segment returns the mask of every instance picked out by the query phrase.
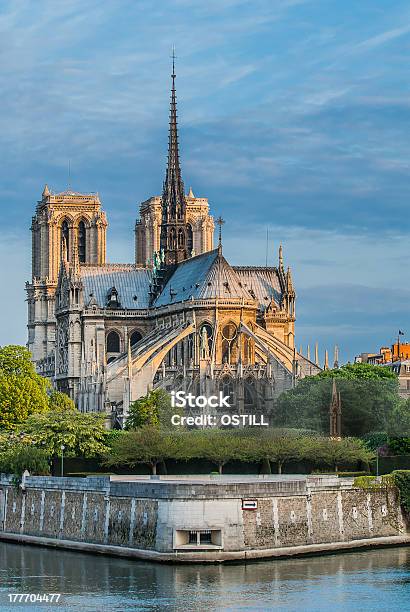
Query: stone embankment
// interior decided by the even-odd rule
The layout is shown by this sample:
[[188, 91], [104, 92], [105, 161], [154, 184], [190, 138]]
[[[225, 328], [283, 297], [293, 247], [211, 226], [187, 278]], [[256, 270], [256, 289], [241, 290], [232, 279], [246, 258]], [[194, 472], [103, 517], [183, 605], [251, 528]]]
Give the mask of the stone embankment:
[[220, 562], [332, 552], [367, 547], [408, 544], [410, 540], [400, 506], [398, 492], [394, 487], [366, 490], [353, 487], [353, 480], [328, 477], [211, 478], [197, 477], [149, 479], [141, 477], [97, 477], [81, 478], [27, 477], [22, 485], [16, 487], [7, 476], [0, 478], [0, 539], [167, 562]]

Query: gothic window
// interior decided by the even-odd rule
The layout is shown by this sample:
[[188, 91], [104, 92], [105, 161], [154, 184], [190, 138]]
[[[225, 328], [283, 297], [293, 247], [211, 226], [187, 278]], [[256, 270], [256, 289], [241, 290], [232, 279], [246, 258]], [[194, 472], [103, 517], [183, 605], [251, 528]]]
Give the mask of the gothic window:
[[106, 341], [106, 347], [107, 353], [119, 353], [120, 351], [120, 337], [117, 331], [110, 331], [107, 336]]
[[139, 342], [142, 338], [142, 334], [137, 330], [135, 330], [132, 334], [130, 338], [130, 342], [131, 346], [133, 346]]
[[189, 223], [187, 226], [187, 245], [186, 243], [188, 255], [191, 256], [193, 248], [193, 234], [192, 227]]
[[70, 253], [69, 234], [69, 230], [68, 221], [64, 220], [61, 227], [61, 240], [65, 239], [68, 259], [70, 257]]
[[228, 375], [226, 375], [222, 377], [220, 384], [220, 391], [222, 392], [223, 396], [229, 396], [230, 400], [229, 401], [230, 405], [233, 405], [234, 401], [234, 386], [232, 377]]
[[227, 323], [222, 330], [222, 363], [234, 363], [235, 357], [235, 353], [237, 330], [235, 323]]
[[183, 247], [184, 245], [184, 233], [181, 227], [178, 232], [178, 247]]
[[78, 247], [79, 259], [81, 263], [85, 263], [86, 259], [86, 229], [85, 224], [82, 220], [78, 226]]
[[253, 408], [253, 409], [257, 408], [255, 380], [252, 376], [245, 379], [244, 390], [244, 400], [245, 408]]

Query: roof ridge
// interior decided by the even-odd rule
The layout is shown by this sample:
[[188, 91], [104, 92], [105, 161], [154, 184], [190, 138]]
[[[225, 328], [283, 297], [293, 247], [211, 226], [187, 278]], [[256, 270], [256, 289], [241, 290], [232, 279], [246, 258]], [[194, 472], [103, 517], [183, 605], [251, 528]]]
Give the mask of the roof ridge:
[[238, 270], [244, 270], [265, 271], [277, 271], [277, 267], [275, 266], [267, 266], [269, 267], [263, 266], [245, 266], [237, 265], [235, 266], [231, 266], [233, 269]]
[[111, 263], [107, 262], [107, 263], [102, 264], [82, 263], [80, 264], [81, 268], [90, 269], [90, 268], [101, 269], [108, 268], [112, 269], [119, 268], [140, 269], [144, 269], [149, 270], [148, 267], [133, 263]]

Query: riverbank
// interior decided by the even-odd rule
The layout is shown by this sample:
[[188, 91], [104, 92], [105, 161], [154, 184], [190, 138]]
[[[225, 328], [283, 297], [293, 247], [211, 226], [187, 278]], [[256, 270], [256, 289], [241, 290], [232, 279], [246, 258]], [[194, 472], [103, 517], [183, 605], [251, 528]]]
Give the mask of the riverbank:
[[0, 533], [0, 541], [19, 543], [30, 545], [63, 549], [95, 554], [165, 563], [234, 563], [273, 559], [288, 559], [294, 557], [300, 557], [335, 554], [370, 549], [405, 546], [410, 546], [410, 536], [398, 536], [371, 538], [346, 542], [338, 542], [272, 549], [222, 552], [203, 551], [198, 557], [198, 552], [188, 552], [162, 553], [154, 551], [123, 547], [55, 539], [21, 534]]
[[169, 563], [221, 563], [330, 553], [356, 549], [410, 544], [397, 489], [391, 485], [378, 489], [363, 489], [354, 486], [353, 479], [339, 479], [333, 476], [312, 476], [202, 479], [197, 476], [178, 480], [117, 477], [79, 478], [29, 477], [17, 488], [8, 477], [0, 478], [0, 539], [31, 544]]

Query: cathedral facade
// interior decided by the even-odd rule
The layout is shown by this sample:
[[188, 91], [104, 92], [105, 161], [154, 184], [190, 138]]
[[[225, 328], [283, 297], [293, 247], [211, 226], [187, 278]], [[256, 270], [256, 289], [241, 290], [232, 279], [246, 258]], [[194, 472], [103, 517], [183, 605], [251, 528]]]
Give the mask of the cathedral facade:
[[105, 411], [110, 417], [113, 425], [122, 427], [131, 402], [156, 387], [206, 396], [221, 391], [230, 397], [233, 411], [270, 413], [279, 394], [295, 385], [299, 378], [320, 372], [320, 366], [295, 350], [296, 295], [290, 268], [285, 268], [281, 246], [276, 267], [231, 266], [223, 255], [221, 231], [223, 220], [219, 218], [219, 241], [214, 249], [214, 223], [207, 198], [196, 198], [191, 188], [186, 195], [181, 170], [178, 137], [175, 74], [173, 69], [172, 80], [167, 168], [161, 196], [153, 196], [140, 205], [140, 216], [135, 225], [135, 264], [106, 263], [106, 238], [107, 220], [97, 194], [79, 194], [71, 190], [53, 195], [46, 185], [32, 221], [32, 280], [26, 284], [28, 303], [28, 345], [39, 372], [50, 378], [58, 389], [68, 394], [82, 411]]

